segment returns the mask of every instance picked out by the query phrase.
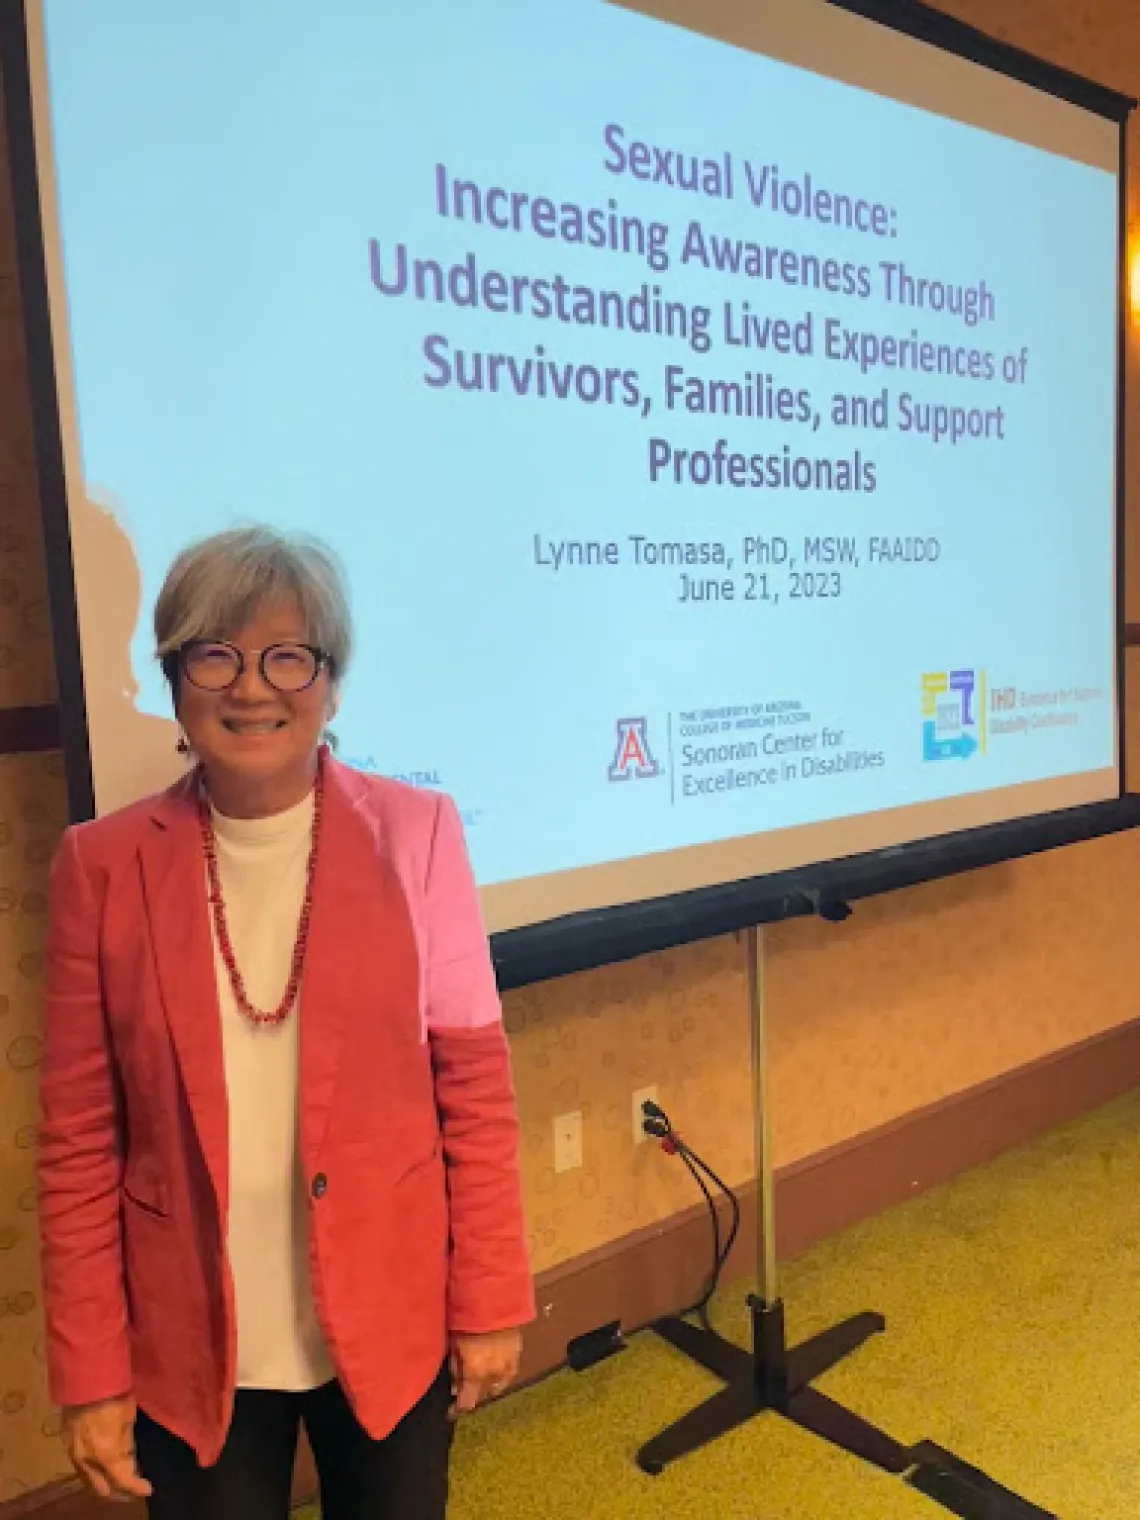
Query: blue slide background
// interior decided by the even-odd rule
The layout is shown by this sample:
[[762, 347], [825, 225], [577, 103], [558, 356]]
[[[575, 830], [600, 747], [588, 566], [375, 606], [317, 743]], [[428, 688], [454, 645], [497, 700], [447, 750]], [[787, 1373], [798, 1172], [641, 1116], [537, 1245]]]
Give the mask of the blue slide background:
[[[84, 469], [89, 491], [113, 502], [137, 549], [148, 609], [170, 559], [187, 539], [242, 518], [323, 533], [348, 561], [360, 650], [337, 727], [344, 756], [387, 773], [428, 775], [460, 801], [482, 884], [1114, 765], [1114, 462], [1117, 185], [1113, 176], [589, 0], [467, 8], [437, 0], [397, 9], [360, 0], [147, 6], [132, 0], [46, 0], [59, 195]], [[449, 262], [474, 251], [481, 267], [633, 292], [643, 279], [690, 303], [743, 302], [764, 316], [835, 316], [854, 327], [1031, 354], [1025, 387], [913, 376], [724, 349], [697, 356], [682, 342], [384, 297], [370, 283], [368, 240]], [[677, 266], [657, 276], [639, 259], [437, 218], [433, 168], [440, 159], [457, 176], [668, 221], [674, 256], [690, 217], [709, 230], [876, 266], [879, 258], [995, 291], [999, 320], [988, 326], [866, 301]], [[833, 601], [679, 605], [676, 572], [621, 566], [554, 574], [534, 564], [533, 538], [627, 538], [722, 540], [736, 559], [743, 534], [784, 534], [795, 553], [806, 535], [937, 535], [943, 552], [936, 566], [860, 566]], [[858, 433], [667, 413], [660, 383], [666, 362], [712, 378], [760, 367], [827, 407], [833, 392], [913, 389], [920, 398], [1007, 410], [1007, 440], [939, 446], [892, 431]], [[842, 732], [839, 752], [880, 753], [884, 764], [686, 799], [682, 789], [683, 713], [800, 702], [807, 730]], [[636, 368], [654, 412], [427, 388], [420, 345], [434, 331], [460, 347]], [[873, 495], [651, 485], [645, 461], [651, 433], [690, 448], [778, 449], [875, 459], [880, 486]], [[922, 677], [964, 668], [990, 690], [1085, 693], [1072, 724], [990, 737], [969, 760], [924, 759]], [[887, 242], [752, 209], [743, 182], [744, 157], [895, 207], [898, 238]], [[737, 162], [736, 200], [717, 201], [605, 173], [603, 128], [616, 121], [634, 138]], [[644, 718], [658, 777], [610, 782], [621, 718]], [[148, 710], [168, 711], [143, 620], [133, 655]]]

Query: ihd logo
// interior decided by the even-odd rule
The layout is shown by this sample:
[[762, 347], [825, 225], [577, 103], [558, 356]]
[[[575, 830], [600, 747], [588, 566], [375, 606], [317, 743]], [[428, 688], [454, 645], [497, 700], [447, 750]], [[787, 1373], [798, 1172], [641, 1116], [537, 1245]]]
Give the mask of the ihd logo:
[[985, 749], [985, 673], [974, 668], [924, 673], [922, 681], [923, 761], [967, 760]]

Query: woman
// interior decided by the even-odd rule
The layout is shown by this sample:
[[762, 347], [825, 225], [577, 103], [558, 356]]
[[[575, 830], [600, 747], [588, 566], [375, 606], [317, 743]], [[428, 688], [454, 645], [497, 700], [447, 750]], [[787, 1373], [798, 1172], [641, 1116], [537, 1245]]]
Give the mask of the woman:
[[314, 1451], [326, 1519], [432, 1520], [445, 1514], [452, 1416], [507, 1388], [517, 1372], [521, 1326], [533, 1316], [517, 1167], [517, 1118], [498, 999], [459, 818], [449, 799], [351, 771], [333, 760], [324, 737], [351, 654], [349, 617], [339, 573], [322, 546], [260, 529], [215, 536], [185, 552], [172, 568], [155, 607], [156, 643], [194, 770], [172, 791], [66, 832], [53, 872], [42, 1089], [40, 1201], [50, 1381], [74, 1466], [102, 1497], [147, 1497], [154, 1520], [284, 1520], [300, 1423]]

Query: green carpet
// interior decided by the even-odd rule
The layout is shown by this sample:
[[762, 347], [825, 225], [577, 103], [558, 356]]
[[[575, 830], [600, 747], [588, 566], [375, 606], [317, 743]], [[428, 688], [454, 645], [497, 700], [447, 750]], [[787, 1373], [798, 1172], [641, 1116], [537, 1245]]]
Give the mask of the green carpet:
[[[850, 1313], [873, 1307], [887, 1315], [888, 1331], [817, 1385], [908, 1444], [928, 1437], [1064, 1520], [1135, 1520], [1140, 1513], [1140, 1097], [1139, 1093], [812, 1250], [782, 1271], [790, 1334], [800, 1339]], [[627, 1351], [581, 1376], [564, 1371], [464, 1423], [455, 1459], [453, 1520], [661, 1520], [891, 1520], [948, 1513], [901, 1482], [830, 1448], [775, 1416], [766, 1416], [650, 1480], [631, 1462], [636, 1446], [719, 1385], [650, 1335], [638, 1335]], [[717, 1326], [742, 1343], [746, 1337], [745, 1283], [724, 1289]]]

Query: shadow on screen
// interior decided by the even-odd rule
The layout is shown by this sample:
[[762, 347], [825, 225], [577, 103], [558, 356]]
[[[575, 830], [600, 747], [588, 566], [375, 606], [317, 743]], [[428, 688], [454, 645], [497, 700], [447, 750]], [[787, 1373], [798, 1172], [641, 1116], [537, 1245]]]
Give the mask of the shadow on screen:
[[98, 810], [104, 812], [168, 787], [184, 773], [186, 763], [176, 750], [178, 729], [174, 719], [140, 710], [140, 684], [134, 667], [132, 645], [144, 609], [142, 576], [131, 541], [111, 506], [87, 497], [73, 522], [76, 557], [84, 575], [82, 618], [85, 680]]

